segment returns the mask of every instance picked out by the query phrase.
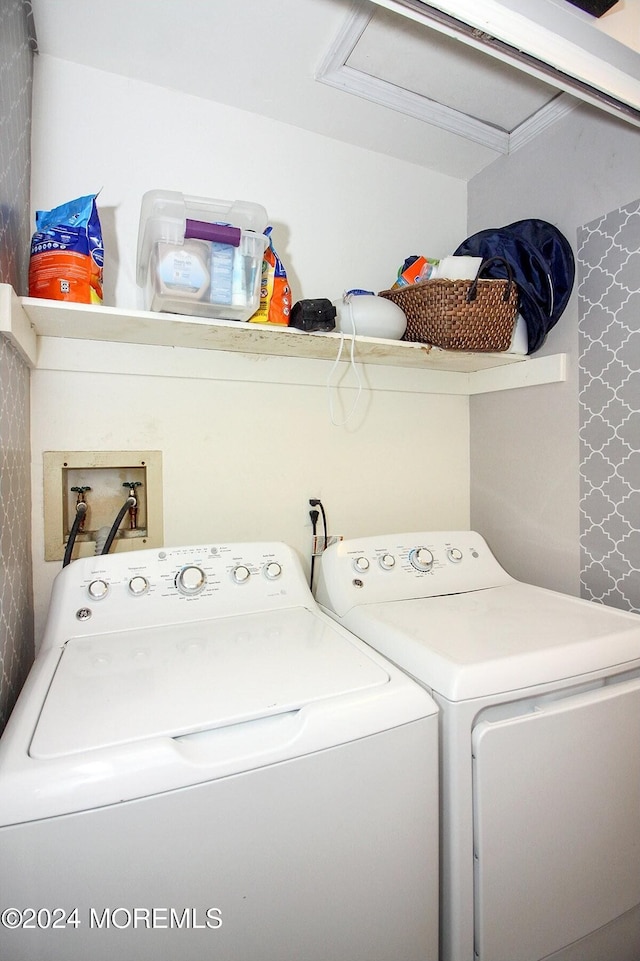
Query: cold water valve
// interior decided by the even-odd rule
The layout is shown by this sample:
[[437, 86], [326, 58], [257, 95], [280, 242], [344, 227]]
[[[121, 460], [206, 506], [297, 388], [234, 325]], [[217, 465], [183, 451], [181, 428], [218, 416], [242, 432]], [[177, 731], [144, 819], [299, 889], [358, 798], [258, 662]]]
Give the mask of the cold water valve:
[[129, 489], [129, 499], [133, 499], [133, 503], [130, 503], [129, 508], [129, 529], [133, 531], [137, 529], [138, 504], [138, 500], [136, 496], [136, 488], [143, 485], [141, 481], [125, 481], [122, 486]]

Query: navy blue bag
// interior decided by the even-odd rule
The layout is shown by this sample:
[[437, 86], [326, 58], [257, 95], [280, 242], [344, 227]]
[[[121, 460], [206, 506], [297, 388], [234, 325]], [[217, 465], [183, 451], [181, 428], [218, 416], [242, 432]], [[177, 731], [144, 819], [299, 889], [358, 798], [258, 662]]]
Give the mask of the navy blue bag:
[[[548, 332], [557, 322], [567, 305], [573, 286], [575, 275], [574, 255], [566, 237], [550, 223], [537, 219], [525, 219], [501, 228], [491, 228], [483, 230], [466, 239], [453, 254], [481, 257], [485, 260], [498, 255], [510, 263], [519, 291], [519, 311], [526, 322], [528, 334], [528, 354], [533, 353], [541, 346]], [[506, 278], [505, 268], [497, 262], [490, 266], [486, 275], [495, 278]]]

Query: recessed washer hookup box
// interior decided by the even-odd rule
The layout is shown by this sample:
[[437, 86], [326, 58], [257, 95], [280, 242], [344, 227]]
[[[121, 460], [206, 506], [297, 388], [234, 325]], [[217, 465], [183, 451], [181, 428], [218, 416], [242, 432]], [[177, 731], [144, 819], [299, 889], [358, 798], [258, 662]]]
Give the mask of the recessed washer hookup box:
[[152, 190], [143, 195], [138, 240], [137, 267], [137, 283], [144, 289], [146, 309], [245, 322], [258, 310], [260, 302], [260, 285], [263, 256], [269, 241], [264, 234], [268, 221], [266, 210], [261, 205], [243, 201], [223, 201], [187, 196], [175, 191]]

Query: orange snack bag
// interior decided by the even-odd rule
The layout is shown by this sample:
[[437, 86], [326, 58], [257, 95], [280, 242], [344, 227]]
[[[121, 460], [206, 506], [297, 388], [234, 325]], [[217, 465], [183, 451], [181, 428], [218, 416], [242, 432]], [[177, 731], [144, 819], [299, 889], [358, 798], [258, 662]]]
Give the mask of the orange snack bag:
[[73, 302], [100, 304], [103, 298], [102, 285], [104, 254], [100, 222], [96, 205], [96, 195], [82, 197], [48, 211], [37, 211], [36, 216], [36, 232], [32, 235], [29, 271], [29, 296]]

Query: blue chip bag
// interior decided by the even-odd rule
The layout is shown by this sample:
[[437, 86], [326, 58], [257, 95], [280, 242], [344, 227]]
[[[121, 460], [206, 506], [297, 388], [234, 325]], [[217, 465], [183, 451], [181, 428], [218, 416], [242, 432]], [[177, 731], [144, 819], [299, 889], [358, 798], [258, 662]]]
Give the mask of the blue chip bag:
[[73, 302], [101, 304], [103, 299], [102, 286], [104, 255], [101, 227], [96, 204], [96, 194], [78, 198], [48, 211], [37, 211], [36, 216], [36, 232], [32, 235], [29, 271], [29, 296]]

